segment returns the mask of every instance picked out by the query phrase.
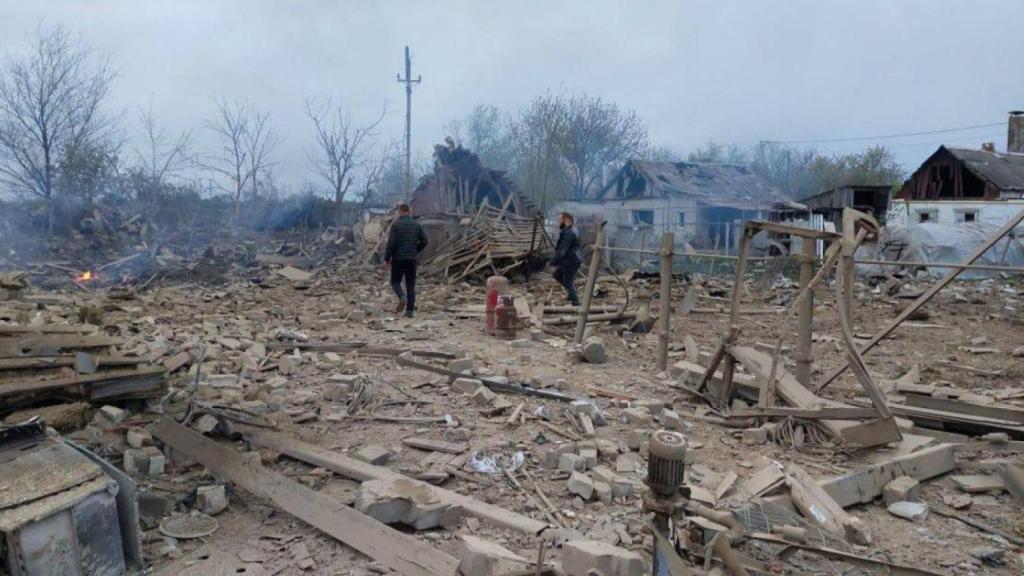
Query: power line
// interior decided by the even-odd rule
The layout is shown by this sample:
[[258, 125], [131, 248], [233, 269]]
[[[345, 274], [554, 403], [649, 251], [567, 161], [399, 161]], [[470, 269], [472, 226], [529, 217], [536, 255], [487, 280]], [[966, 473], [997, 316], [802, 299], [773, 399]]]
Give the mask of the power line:
[[[892, 150], [921, 147], [937, 147], [941, 145], [945, 145], [957, 143], [982, 142], [997, 139], [1004, 133], [994, 132], [986, 132], [986, 133], [951, 139], [947, 139], [940, 141], [931, 140], [918, 142], [903, 143], [885, 146], [887, 149]], [[862, 151], [863, 147], [841, 147], [839, 148], [826, 148], [821, 151], [829, 153], [837, 154]]]
[[782, 144], [804, 144], [849, 142], [888, 139], [948, 133], [984, 128], [988, 128], [1005, 125], [1005, 122], [997, 122], [999, 123], [984, 124], [969, 126], [936, 130], [879, 135], [874, 136], [837, 138], [796, 140], [766, 140], [767, 143]]

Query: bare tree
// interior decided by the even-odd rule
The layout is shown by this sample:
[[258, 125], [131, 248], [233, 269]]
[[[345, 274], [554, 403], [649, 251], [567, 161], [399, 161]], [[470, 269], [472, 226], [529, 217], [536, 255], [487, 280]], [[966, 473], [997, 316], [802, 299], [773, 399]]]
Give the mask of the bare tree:
[[139, 168], [144, 176], [155, 189], [161, 188], [168, 178], [172, 178], [191, 165], [190, 148], [193, 131], [186, 129], [173, 136], [164, 128], [158, 125], [153, 113], [152, 101], [148, 108], [138, 110], [138, 121], [142, 132], [141, 146], [135, 148], [134, 153]]
[[270, 115], [268, 111], [261, 112], [251, 108], [244, 137], [244, 141], [249, 161], [251, 192], [252, 199], [256, 199], [258, 195], [260, 178], [277, 163], [270, 158], [273, 152], [281, 140], [275, 131], [270, 121]]
[[253, 164], [250, 155], [249, 124], [254, 113], [251, 104], [222, 100], [217, 102], [216, 116], [205, 125], [214, 132], [219, 141], [219, 150], [203, 165], [208, 169], [227, 178], [231, 184], [230, 192], [234, 201], [234, 218], [236, 222], [239, 215], [242, 195], [253, 177], [252, 168]]
[[565, 116], [563, 104], [559, 97], [548, 94], [534, 98], [530, 105], [523, 109], [509, 123], [508, 131], [514, 156], [512, 171], [518, 183], [542, 210], [546, 210], [549, 203], [564, 198], [568, 191], [568, 184], [561, 162], [561, 154], [565, 129]]
[[605, 165], [619, 165], [628, 159], [644, 156], [649, 147], [647, 128], [634, 111], [620, 109], [616, 104], [584, 95], [575, 95], [563, 100], [562, 106], [565, 117], [561, 151], [564, 160], [568, 165], [573, 181], [573, 194], [578, 197], [585, 196], [592, 186], [600, 180]]
[[95, 58], [90, 49], [74, 38], [64, 28], [40, 28], [30, 52], [9, 61], [0, 80], [0, 180], [15, 193], [38, 197], [47, 205], [49, 231], [53, 231], [55, 202], [59, 199], [57, 191], [58, 171], [65, 157], [73, 156], [85, 149], [100, 146], [113, 135], [116, 128], [116, 118], [104, 113], [103, 105], [115, 75], [107, 59]]
[[[340, 105], [335, 106], [329, 97], [317, 105], [312, 99], [306, 101], [306, 111], [315, 128], [315, 144], [307, 152], [307, 156], [315, 172], [329, 184], [333, 192], [339, 223], [342, 213], [343, 201], [359, 171], [365, 168], [368, 161], [367, 149], [372, 146], [372, 141], [377, 135], [376, 130], [386, 114], [386, 104], [377, 118], [365, 124], [356, 124], [352, 119], [351, 114]], [[381, 166], [378, 172], [378, 179], [385, 169]], [[382, 164], [386, 165], [386, 156]]]

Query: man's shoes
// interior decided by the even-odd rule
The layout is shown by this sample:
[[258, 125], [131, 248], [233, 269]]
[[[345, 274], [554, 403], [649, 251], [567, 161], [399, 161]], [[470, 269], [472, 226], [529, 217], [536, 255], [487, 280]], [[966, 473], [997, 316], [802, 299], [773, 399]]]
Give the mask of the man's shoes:
[[406, 307], [406, 302], [405, 298], [399, 298], [395, 309], [395, 313], [401, 313]]
[[404, 315], [405, 315], [406, 318], [412, 318], [414, 317], [414, 313], [413, 310], [406, 310]]

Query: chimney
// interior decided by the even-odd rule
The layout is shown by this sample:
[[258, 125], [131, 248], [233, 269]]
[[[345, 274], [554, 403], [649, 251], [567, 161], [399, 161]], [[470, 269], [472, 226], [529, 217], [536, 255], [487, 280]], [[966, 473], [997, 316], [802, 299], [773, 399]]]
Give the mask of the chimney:
[[1007, 152], [1012, 153], [1020, 153], [1024, 154], [1024, 111], [1017, 110], [1009, 112], [1008, 133], [1008, 137]]

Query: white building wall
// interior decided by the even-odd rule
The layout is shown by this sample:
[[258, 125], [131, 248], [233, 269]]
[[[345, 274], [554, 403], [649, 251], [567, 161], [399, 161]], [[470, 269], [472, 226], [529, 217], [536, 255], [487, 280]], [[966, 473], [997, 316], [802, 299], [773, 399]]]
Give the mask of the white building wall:
[[949, 225], [956, 225], [970, 220], [965, 215], [974, 214], [975, 222], [985, 225], [1000, 227], [1024, 208], [1024, 200], [979, 201], [963, 200], [939, 200], [929, 201], [892, 199], [886, 221], [888, 226], [912, 227], [921, 223], [922, 214], [928, 214], [928, 222]]

